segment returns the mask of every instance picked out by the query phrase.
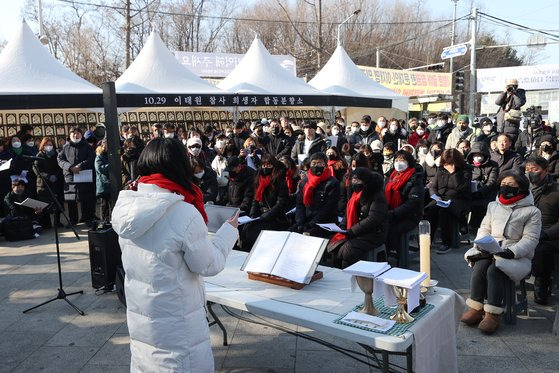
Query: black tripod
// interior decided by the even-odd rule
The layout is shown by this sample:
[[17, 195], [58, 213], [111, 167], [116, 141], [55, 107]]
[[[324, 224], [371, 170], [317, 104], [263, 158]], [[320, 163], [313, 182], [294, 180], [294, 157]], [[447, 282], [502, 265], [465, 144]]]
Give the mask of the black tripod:
[[[53, 201], [53, 202], [48, 208], [55, 214], [54, 229], [57, 258], [58, 274], [59, 284], [57, 296], [40, 304], [23, 311], [25, 313], [59, 299], [63, 299], [78, 313], [83, 316], [85, 313], [70, 301], [66, 297], [77, 294], [83, 294], [83, 290], [66, 294], [63, 287], [60, 254], [58, 228], [58, 222], [57, 216], [61, 213], [69, 223], [69, 225], [78, 240], [81, 240], [75, 229], [70, 222], [64, 211], [64, 209], [58, 200], [47, 181], [39, 171], [36, 165], [33, 162], [33, 167], [37, 175], [41, 178], [49, 193]], [[33, 159], [44, 161], [44, 159], [36, 157], [33, 157]], [[51, 212], [47, 210], [47, 214]]]

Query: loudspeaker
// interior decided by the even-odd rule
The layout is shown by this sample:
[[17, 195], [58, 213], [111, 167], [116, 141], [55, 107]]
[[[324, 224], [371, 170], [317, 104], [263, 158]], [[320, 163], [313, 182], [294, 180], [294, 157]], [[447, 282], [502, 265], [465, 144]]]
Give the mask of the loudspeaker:
[[98, 289], [102, 287], [107, 291], [112, 290], [115, 284], [116, 270], [117, 266], [121, 265], [121, 250], [118, 241], [118, 236], [111, 227], [107, 229], [95, 230], [88, 231], [90, 262], [92, 283], [92, 287]]

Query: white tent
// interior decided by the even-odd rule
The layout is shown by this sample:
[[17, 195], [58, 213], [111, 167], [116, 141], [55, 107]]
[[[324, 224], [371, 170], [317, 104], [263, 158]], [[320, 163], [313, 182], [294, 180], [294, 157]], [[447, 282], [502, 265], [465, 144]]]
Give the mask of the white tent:
[[255, 38], [250, 47], [242, 59], [236, 67], [223, 81], [218, 84], [218, 87], [228, 91], [240, 94], [290, 95], [321, 96], [327, 96], [327, 93], [321, 92], [310, 86], [301, 79], [293, 76], [279, 65], [273, 58], [257, 36]]
[[388, 99], [392, 100], [392, 107], [404, 112], [408, 112], [408, 97], [400, 95], [376, 82], [364, 74], [353, 62], [342, 46], [338, 45], [331, 57], [326, 64], [309, 83], [313, 87], [336, 96], [343, 96], [373, 98]]
[[122, 75], [115, 81], [115, 87], [117, 94], [142, 94], [151, 93], [174, 94], [222, 94], [226, 92], [214, 86], [195, 75], [181, 64], [169, 50], [156, 32], [152, 32], [144, 46], [134, 61]]
[[51, 55], [46, 47], [42, 45], [23, 19], [16, 33], [6, 46], [0, 55], [0, 95], [19, 96], [23, 95], [90, 94], [102, 94], [101, 89], [76, 75]]

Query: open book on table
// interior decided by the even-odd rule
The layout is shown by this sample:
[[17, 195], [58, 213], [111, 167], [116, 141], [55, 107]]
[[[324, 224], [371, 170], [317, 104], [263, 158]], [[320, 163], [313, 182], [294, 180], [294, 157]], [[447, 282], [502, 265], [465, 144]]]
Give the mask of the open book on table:
[[264, 230], [260, 234], [251, 251], [241, 269], [246, 272], [261, 273], [280, 277], [298, 283], [309, 284], [315, 272], [321, 257], [326, 247], [328, 240], [311, 236], [307, 236], [293, 232], [277, 231], [268, 231]]

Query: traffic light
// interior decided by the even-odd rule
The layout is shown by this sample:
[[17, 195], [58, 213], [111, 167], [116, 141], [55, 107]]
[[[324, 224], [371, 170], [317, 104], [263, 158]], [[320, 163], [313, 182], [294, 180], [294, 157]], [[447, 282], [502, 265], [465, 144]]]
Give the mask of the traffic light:
[[455, 71], [454, 87], [454, 91], [457, 92], [462, 92], [464, 91], [465, 73], [462, 71], [457, 71], [456, 73]]
[[439, 71], [443, 69], [444, 67], [444, 62], [442, 63], [433, 64], [427, 67], [427, 70], [430, 71]]

